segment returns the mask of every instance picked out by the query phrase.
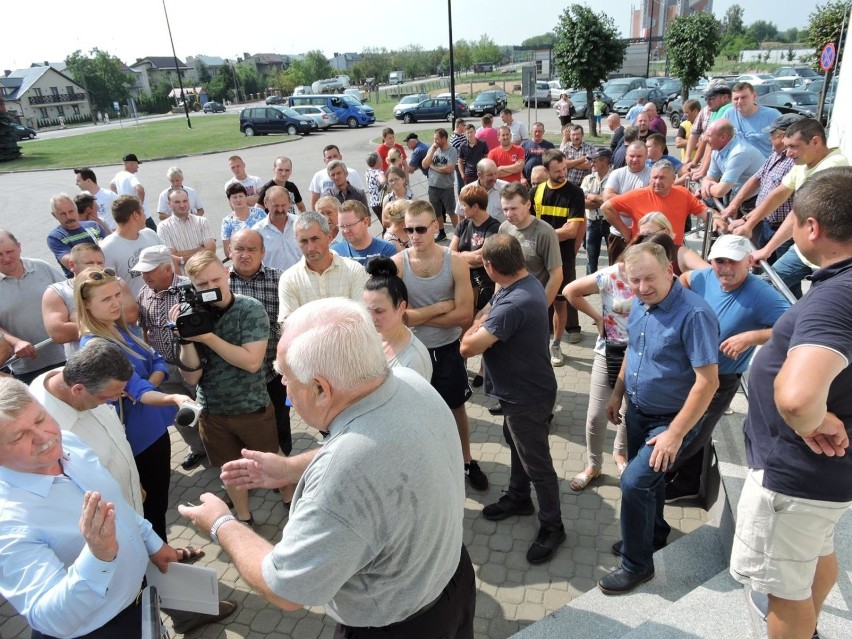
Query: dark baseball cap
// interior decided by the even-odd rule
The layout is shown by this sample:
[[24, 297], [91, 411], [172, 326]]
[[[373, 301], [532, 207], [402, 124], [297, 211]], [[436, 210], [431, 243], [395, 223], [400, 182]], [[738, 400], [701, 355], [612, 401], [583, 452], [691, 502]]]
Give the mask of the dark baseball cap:
[[134, 154], [131, 153], [124, 156], [123, 159], [124, 162], [130, 162], [130, 161], [139, 163], [138, 157]]
[[606, 148], [599, 148], [594, 151], [590, 156], [591, 159], [597, 159], [606, 158], [611, 161], [612, 159], [612, 153], [610, 149]]
[[779, 116], [773, 120], [771, 124], [763, 129], [763, 133], [771, 134], [773, 132], [777, 130], [785, 130], [800, 120], [806, 119], [804, 115], [793, 113], [788, 113]]
[[409, 140], [415, 139], [419, 140], [417, 133], [411, 132], [404, 139], [404, 141], [411, 141]]
[[732, 89], [726, 84], [728, 83], [720, 82], [711, 84], [705, 91], [704, 95], [705, 99], [709, 99], [716, 96], [721, 95], [732, 95]]

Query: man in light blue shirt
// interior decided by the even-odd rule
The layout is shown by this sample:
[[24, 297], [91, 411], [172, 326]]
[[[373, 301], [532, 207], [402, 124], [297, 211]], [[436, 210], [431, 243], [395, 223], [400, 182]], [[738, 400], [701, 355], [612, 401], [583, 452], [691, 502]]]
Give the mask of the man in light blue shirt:
[[724, 117], [732, 123], [738, 136], [757, 149], [765, 159], [772, 153], [772, 146], [769, 134], [765, 131], [781, 113], [777, 109], [757, 104], [753, 86], [747, 82], [741, 82], [734, 85], [732, 89], [732, 103], [734, 108], [728, 110]]
[[369, 229], [370, 221], [369, 211], [363, 203], [353, 200], [348, 200], [341, 206], [338, 218], [338, 227], [341, 232], [342, 238], [330, 246], [331, 250], [342, 257], [353, 259], [363, 266], [373, 257], [380, 255], [392, 257], [397, 251], [393, 244], [372, 236]]
[[702, 198], [724, 198], [735, 195], [748, 179], [758, 172], [766, 159], [760, 152], [737, 134], [732, 123], [724, 118], [711, 123], [706, 132], [708, 146], [712, 149], [710, 165], [707, 175], [702, 179], [701, 194]]

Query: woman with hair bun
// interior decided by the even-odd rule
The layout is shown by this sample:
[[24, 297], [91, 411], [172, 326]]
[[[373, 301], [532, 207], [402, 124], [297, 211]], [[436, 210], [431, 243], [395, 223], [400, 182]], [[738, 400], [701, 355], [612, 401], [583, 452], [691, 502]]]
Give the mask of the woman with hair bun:
[[374, 325], [381, 336], [386, 360], [391, 367], [398, 366], [410, 368], [421, 374], [427, 381], [432, 379], [432, 366], [428, 351], [423, 344], [404, 323], [404, 316], [408, 306], [408, 293], [405, 284], [398, 276], [397, 267], [389, 257], [378, 256], [371, 259], [367, 264], [366, 269], [370, 277], [365, 286], [363, 297], [364, 303], [372, 318]]

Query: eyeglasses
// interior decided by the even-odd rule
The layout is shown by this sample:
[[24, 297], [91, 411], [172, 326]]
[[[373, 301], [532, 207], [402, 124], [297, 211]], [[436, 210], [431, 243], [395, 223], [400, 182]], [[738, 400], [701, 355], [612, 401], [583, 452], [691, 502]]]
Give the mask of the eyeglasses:
[[338, 228], [345, 231], [346, 230], [357, 227], [357, 225], [363, 222], [368, 218], [363, 218], [352, 224], [345, 224], [347, 225], [340, 224], [339, 223]]
[[95, 281], [101, 281], [109, 277], [116, 277], [117, 275], [115, 270], [107, 267], [100, 271], [95, 271], [91, 272], [87, 275], [87, 279]]
[[407, 234], [411, 235], [412, 234], [422, 235], [427, 233], [429, 230], [429, 226], [418, 226], [414, 227], [403, 227], [403, 231]]

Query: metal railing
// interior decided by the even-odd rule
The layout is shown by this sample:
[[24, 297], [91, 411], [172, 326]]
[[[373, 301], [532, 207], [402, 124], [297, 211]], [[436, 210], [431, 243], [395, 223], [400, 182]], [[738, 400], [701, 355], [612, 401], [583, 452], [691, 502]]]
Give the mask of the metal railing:
[[32, 96], [28, 98], [30, 104], [33, 105], [50, 104], [68, 102], [75, 102], [84, 101], [88, 98], [85, 93], [68, 93], [66, 94], [47, 95], [37, 96]]

